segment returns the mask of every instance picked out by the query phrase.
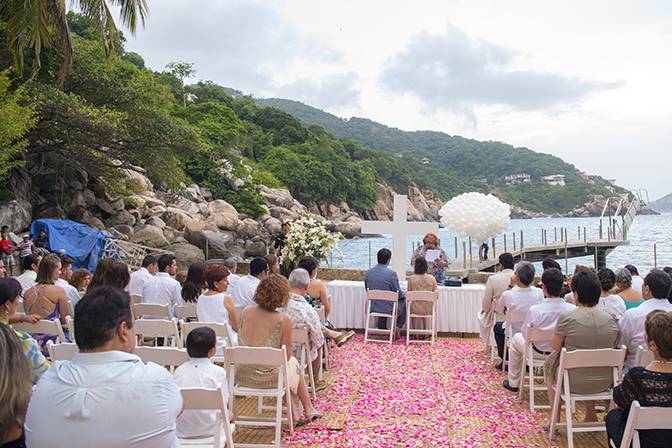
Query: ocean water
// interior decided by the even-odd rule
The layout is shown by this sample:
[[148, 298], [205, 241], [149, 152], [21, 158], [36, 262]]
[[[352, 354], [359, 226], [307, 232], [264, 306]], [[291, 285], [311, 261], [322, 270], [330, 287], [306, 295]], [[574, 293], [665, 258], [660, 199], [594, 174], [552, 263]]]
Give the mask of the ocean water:
[[[653, 216], [637, 216], [630, 228], [628, 234], [629, 246], [622, 246], [617, 248], [607, 256], [607, 266], [613, 269], [621, 267], [629, 263], [638, 267], [641, 273], [654, 268], [654, 260], [659, 269], [667, 265], [672, 266], [672, 214]], [[512, 248], [513, 234], [516, 233], [516, 244], [519, 244], [520, 231], [523, 231], [525, 246], [542, 244], [542, 229], [546, 230], [548, 243], [554, 242], [554, 228], [556, 228], [559, 241], [561, 228], [566, 228], [569, 241], [579, 240], [579, 227], [583, 239], [584, 228], [588, 240], [599, 238], [600, 218], [535, 218], [524, 220], [512, 220], [507, 231], [507, 247]], [[332, 254], [328, 264], [338, 268], [367, 269], [376, 263], [376, 252], [383, 247], [392, 248], [392, 237], [384, 236], [339, 241], [339, 248], [343, 255], [342, 259], [335, 250]], [[458, 247], [457, 256], [462, 257], [462, 241], [466, 242], [468, 254], [468, 238], [464, 238], [448, 229], [439, 229], [441, 245], [451, 259], [455, 258], [455, 239], [457, 235]], [[577, 264], [594, 265], [593, 255], [586, 257], [570, 258], [567, 263], [570, 273]], [[408, 238], [406, 258], [409, 262], [409, 268], [413, 245], [421, 242], [423, 235], [417, 235]], [[472, 251], [475, 264], [478, 258], [478, 243], [472, 242]], [[497, 253], [503, 248], [503, 235], [496, 237]], [[558, 263], [565, 269], [565, 259], [557, 256]], [[604, 229], [608, 224], [606, 217], [603, 222]], [[656, 248], [656, 255], [654, 258], [654, 244]]]

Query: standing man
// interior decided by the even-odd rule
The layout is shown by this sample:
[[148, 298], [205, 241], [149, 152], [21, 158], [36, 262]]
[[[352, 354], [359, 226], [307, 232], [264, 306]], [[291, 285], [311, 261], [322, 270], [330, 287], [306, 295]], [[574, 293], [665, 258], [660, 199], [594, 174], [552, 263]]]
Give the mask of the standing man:
[[158, 270], [158, 263], [156, 258], [151, 255], [146, 255], [143, 260], [141, 268], [131, 274], [128, 289], [128, 291], [132, 298], [137, 297], [142, 298], [143, 290], [145, 284], [153, 279]]
[[281, 252], [285, 245], [286, 241], [286, 237], [289, 231], [289, 222], [283, 222], [281, 226], [281, 233], [277, 235], [273, 244], [273, 248], [272, 253], [278, 257], [281, 257]]
[[80, 299], [80, 295], [76, 288], [72, 286], [69, 282], [72, 276], [72, 267], [74, 263], [73, 259], [66, 256], [61, 256], [61, 274], [59, 279], [55, 281], [54, 285], [61, 287], [64, 291], [67, 298], [70, 302], [70, 309], [73, 310]]
[[223, 263], [225, 267], [229, 270], [229, 274], [227, 278], [229, 285], [228, 283], [227, 293], [230, 294], [233, 289], [233, 287], [241, 277], [237, 273], [237, 260], [233, 257], [228, 257]]
[[499, 319], [496, 317], [495, 306], [499, 300], [502, 293], [510, 288], [512, 278], [514, 274], [514, 259], [511, 253], [503, 253], [498, 258], [499, 262], [496, 268], [499, 272], [489, 277], [486, 283], [486, 287], [482, 302], [482, 308], [478, 316], [481, 337], [485, 343], [485, 353], [488, 353], [490, 349], [490, 335], [495, 322], [498, 320], [503, 320], [503, 316]]
[[250, 263], [250, 274], [239, 279], [231, 289], [231, 294], [238, 316], [240, 312], [245, 306], [252, 305], [256, 305], [253, 299], [257, 287], [261, 281], [267, 277], [269, 269], [268, 263], [264, 258], [256, 257]]
[[171, 314], [175, 316], [175, 308], [184, 304], [181, 294], [181, 286], [179, 282], [173, 278], [176, 274], [177, 270], [177, 265], [175, 256], [167, 254], [160, 256], [157, 263], [159, 270], [151, 280], [146, 282], [142, 291], [142, 303], [151, 303], [170, 306]]
[[3, 225], [0, 229], [0, 248], [1, 258], [3, 262], [8, 275], [12, 276], [15, 275], [15, 262], [13, 253], [15, 249], [14, 244], [11, 239], [9, 235], [9, 229], [7, 225]]
[[[389, 264], [392, 256], [391, 250], [384, 248], [378, 251], [377, 256], [377, 260], [378, 264], [366, 272], [365, 277], [365, 288], [368, 290], [380, 290], [397, 292], [399, 296], [398, 309], [398, 313], [396, 325], [397, 329], [402, 328], [405, 323], [406, 310], [405, 301], [405, 295], [400, 286], [398, 275], [394, 270], [389, 268]], [[393, 307], [393, 303], [385, 301], [373, 301], [371, 305], [371, 311], [375, 312], [391, 314]], [[378, 328], [386, 328], [386, 318], [378, 318]]]
[[23, 235], [23, 240], [19, 243], [17, 247], [19, 251], [21, 261], [25, 257], [34, 253], [35, 253], [35, 249], [34, 244], [29, 234]]

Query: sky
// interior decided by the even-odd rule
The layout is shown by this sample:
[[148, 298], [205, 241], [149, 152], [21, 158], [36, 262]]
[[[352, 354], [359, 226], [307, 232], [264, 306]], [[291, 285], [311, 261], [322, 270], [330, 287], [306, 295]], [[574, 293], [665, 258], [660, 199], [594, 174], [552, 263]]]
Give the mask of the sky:
[[668, 182], [672, 159], [672, 2], [661, 0], [565, 1], [561, 2], [458, 0], [387, 1], [367, 0], [148, 0], [150, 15], [145, 27], [132, 36], [127, 32], [126, 50], [139, 52], [152, 69], [161, 70], [171, 61], [193, 62], [198, 73], [189, 81], [208, 80], [260, 97], [281, 97], [300, 101], [343, 117], [360, 116], [405, 130], [434, 130], [481, 140], [500, 141], [558, 156], [586, 171], [615, 181], [628, 189], [646, 189], [651, 200], [672, 192], [672, 183]]

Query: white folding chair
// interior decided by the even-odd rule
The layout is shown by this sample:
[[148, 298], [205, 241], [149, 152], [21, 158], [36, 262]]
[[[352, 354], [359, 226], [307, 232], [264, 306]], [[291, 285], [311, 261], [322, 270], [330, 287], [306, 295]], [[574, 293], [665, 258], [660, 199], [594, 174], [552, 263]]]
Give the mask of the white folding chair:
[[153, 362], [168, 368], [169, 371], [173, 372], [174, 368], [178, 367], [185, 362], [189, 361], [190, 358], [186, 350], [174, 347], [159, 347], [137, 346], [134, 350], [135, 354], [142, 359], [143, 362]]
[[[275, 433], [274, 444], [235, 444], [234, 446], [280, 447], [281, 428], [283, 421], [288, 424], [289, 432], [293, 434], [293, 422], [291, 410], [291, 393], [287, 373], [287, 361], [285, 347], [279, 349], [267, 347], [226, 347], [227, 377], [229, 384], [229, 408], [233, 416], [235, 426], [252, 426], [275, 427]], [[270, 389], [262, 389], [246, 387], [236, 385], [236, 374], [237, 368], [244, 365], [260, 365], [270, 369], [277, 369], [277, 387]], [[276, 399], [274, 418], [263, 417], [262, 415], [253, 416], [239, 414], [234, 410], [235, 396], [267, 397]], [[283, 396], [285, 400], [286, 417], [283, 419]]]
[[[180, 320], [179, 324], [181, 331], [183, 346], [186, 347], [186, 340], [189, 333], [195, 328], [204, 327], [210, 328], [215, 331], [216, 336], [220, 342], [223, 341], [223, 347], [229, 347], [235, 345], [233, 341], [235, 340], [231, 332], [229, 325], [220, 323], [210, 322], [185, 322], [184, 320]], [[221, 351], [222, 345], [219, 345], [218, 353], [212, 358], [213, 362], [220, 363], [225, 363], [225, 356]]]
[[20, 300], [15, 311], [15, 315], [25, 315], [25, 311], [23, 302], [24, 301]]
[[645, 367], [655, 359], [653, 353], [646, 348], [640, 345], [637, 350], [634, 365], [634, 367]]
[[[642, 407], [638, 401], [633, 401], [631, 405], [620, 448], [640, 448], [639, 430], [672, 430], [672, 407]], [[613, 441], [610, 439], [610, 447], [617, 448]]]
[[[529, 406], [531, 413], [536, 409], [549, 409], [551, 405], [535, 405], [535, 393], [541, 391], [547, 392], [547, 387], [545, 383], [542, 369], [545, 361], [548, 355], [544, 355], [534, 350], [535, 343], [550, 342], [554, 334], [554, 330], [541, 330], [530, 326], [527, 331], [527, 336], [525, 343], [522, 360], [521, 374], [521, 378], [519, 386], [519, 399], [522, 400], [523, 390], [527, 387], [529, 396]], [[527, 381], [525, 381], [526, 376], [525, 373], [527, 365]], [[541, 371], [540, 376], [535, 373]], [[541, 379], [541, 384], [536, 383]]]
[[192, 320], [197, 320], [196, 303], [189, 303], [184, 305], [178, 306], [175, 309], [175, 314], [178, 319], [187, 321]]
[[[194, 411], [218, 411], [218, 416], [215, 424], [216, 428], [214, 438], [210, 437], [202, 438], [179, 438], [181, 446], [189, 446], [193, 445], [204, 446], [234, 448], [234, 444], [230, 424], [231, 420], [223, 387], [215, 389], [205, 388], [181, 388], [180, 390], [183, 400], [183, 409], [185, 412]], [[224, 431], [224, 440], [222, 440], [222, 427]]]
[[143, 303], [139, 303], [135, 305], [135, 311], [136, 319], [145, 318], [149, 317], [153, 318], [172, 319], [171, 309], [168, 305], [152, 304]]
[[67, 328], [69, 334], [70, 340], [74, 343], [76, 343], [75, 336], [75, 326], [74, 319], [72, 316], [68, 315], [67, 317], [66, 315], [66, 321], [65, 328]]
[[[320, 360], [321, 358], [320, 366], [320, 370], [318, 374], [318, 378], [321, 379], [323, 378], [323, 370], [329, 370], [329, 341], [325, 339], [325, 344], [321, 347], [320, 352]], [[326, 316], [324, 307], [318, 305], [315, 309], [321, 322], [324, 324], [326, 320]]]
[[[604, 349], [567, 351], [564, 347], [561, 352], [555, 387], [554, 399], [551, 410], [552, 410], [549, 438], [552, 442], [557, 427], [566, 427], [568, 448], [573, 448], [573, 436], [575, 432], [592, 432], [605, 430], [604, 422], [598, 422], [574, 423], [572, 419], [576, 402], [583, 401], [612, 400], [612, 388], [597, 393], [589, 394], [582, 394], [572, 393], [569, 378], [569, 371], [578, 368], [587, 368], [610, 367], [612, 371], [612, 384], [618, 384], [626, 353], [626, 349], [624, 346], [618, 349]], [[566, 418], [564, 423], [559, 422], [560, 404], [561, 399], [564, 403]]]
[[175, 320], [157, 319], [139, 319], [134, 321], [133, 325], [135, 333], [138, 338], [138, 345], [141, 345], [143, 338], [163, 338], [163, 347], [175, 347], [182, 348], [182, 340], [179, 335], [177, 323]]
[[52, 361], [57, 361], [61, 360], [66, 361], [72, 360], [74, 354], [80, 351], [75, 343], [58, 343], [56, 344], [52, 341], [47, 341], [47, 346], [49, 357]]
[[[375, 290], [368, 290], [367, 297], [366, 308], [367, 312], [364, 342], [379, 342], [392, 344], [395, 335], [399, 294], [399, 292]], [[384, 301], [392, 303], [392, 314], [377, 312], [372, 312], [371, 307], [374, 300], [379, 301]], [[389, 319], [389, 329], [381, 329], [377, 328], [377, 322], [379, 318]], [[389, 340], [381, 339], [369, 338], [369, 334], [378, 335], [388, 335]], [[371, 323], [371, 318], [374, 318], [374, 327], [370, 327]]]
[[309, 347], [310, 341], [308, 331], [308, 329], [301, 327], [303, 328], [293, 328], [291, 338], [293, 345], [299, 345], [301, 354], [299, 361], [301, 366], [302, 372], [305, 372], [307, 366], [309, 379], [309, 386], [311, 390], [313, 400], [316, 399], [315, 381], [312, 363], [310, 359], [310, 351]]
[[[406, 341], [406, 345], [413, 343], [425, 343], [434, 344], [436, 335], [436, 311], [438, 296], [438, 292], [426, 291], [408, 291], [406, 294], [406, 326], [407, 332]], [[413, 304], [414, 302], [418, 304], [423, 303], [432, 303], [432, 313], [428, 315], [418, 314], [412, 314]], [[419, 329], [412, 328], [412, 318], [422, 319], [422, 322], [427, 321], [429, 328], [425, 329], [417, 328]], [[411, 335], [430, 335], [430, 340], [421, 340], [419, 339], [411, 340]]]
[[41, 320], [33, 324], [27, 322], [12, 324], [12, 327], [18, 330], [31, 334], [44, 334], [57, 336], [57, 340], [59, 343], [63, 343], [67, 342], [60, 320], [56, 319], [57, 320]]
[[503, 373], [508, 365], [508, 345], [510, 340], [514, 334], [513, 330], [514, 326], [521, 327], [524, 321], [527, 311], [512, 311], [508, 310], [505, 316], [505, 324], [506, 322], [505, 332], [504, 347], [502, 365], [502, 369]]

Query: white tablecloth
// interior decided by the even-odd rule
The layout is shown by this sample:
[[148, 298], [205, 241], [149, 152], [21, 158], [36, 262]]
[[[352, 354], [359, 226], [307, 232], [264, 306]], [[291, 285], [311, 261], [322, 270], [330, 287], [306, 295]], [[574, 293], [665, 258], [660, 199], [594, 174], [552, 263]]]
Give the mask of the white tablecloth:
[[[466, 284], [461, 287], [438, 287], [437, 328], [439, 332], [452, 332], [479, 333], [479, 326], [477, 315], [481, 308], [481, 303], [484, 292], [486, 286], [478, 284]], [[327, 288], [330, 295], [332, 308], [329, 318], [336, 328], [363, 329], [365, 325], [366, 315], [366, 291], [363, 282], [336, 280], [329, 283]]]

